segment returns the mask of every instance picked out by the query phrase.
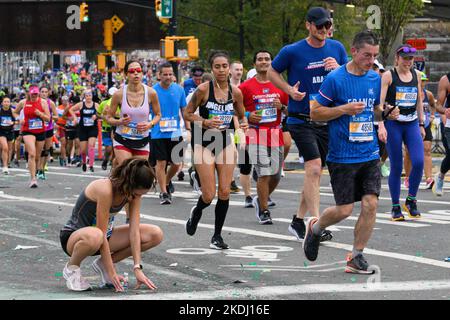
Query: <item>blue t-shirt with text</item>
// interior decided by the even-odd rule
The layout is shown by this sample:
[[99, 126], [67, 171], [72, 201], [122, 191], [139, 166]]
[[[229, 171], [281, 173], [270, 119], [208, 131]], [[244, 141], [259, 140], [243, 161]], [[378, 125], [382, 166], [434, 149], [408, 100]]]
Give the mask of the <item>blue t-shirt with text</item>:
[[[180, 113], [186, 106], [186, 97], [183, 88], [179, 85], [175, 83], [171, 84], [168, 89], [165, 89], [158, 83], [153, 86], [157, 94], [161, 111], [161, 120], [151, 129], [151, 139], [167, 139], [179, 137], [182, 135], [180, 127]], [[154, 117], [153, 110], [151, 110], [152, 119]]]
[[184, 80], [183, 86], [185, 94], [185, 96], [187, 96], [194, 91], [197, 87], [197, 86], [192, 78], [190, 78], [185, 81]]
[[[280, 73], [287, 71], [289, 85], [293, 86], [300, 80], [299, 92], [306, 92], [304, 99], [300, 101], [296, 101], [289, 97], [288, 111], [291, 113], [299, 113], [309, 115], [310, 111], [310, 101], [314, 99], [323, 81], [330, 71], [325, 69], [323, 59], [330, 57], [335, 59], [339, 65], [344, 65], [347, 61], [347, 54], [343, 45], [337, 40], [327, 39], [324, 46], [320, 48], [315, 48], [309, 45], [306, 40], [302, 40], [284, 47], [281, 50], [272, 62], [273, 69]], [[288, 117], [287, 123], [292, 124], [305, 123], [298, 118]]]
[[358, 163], [367, 162], [372, 160], [379, 159], [379, 153], [377, 136], [374, 126], [374, 107], [380, 104], [381, 78], [377, 73], [371, 70], [365, 74], [360, 76], [349, 73], [346, 64], [330, 73], [326, 78], [320, 89], [316, 100], [320, 105], [332, 108], [347, 104], [351, 102], [365, 102], [365, 108], [363, 112], [354, 116], [346, 115], [341, 116], [328, 122], [329, 128], [329, 149], [327, 157], [327, 161], [338, 163]]

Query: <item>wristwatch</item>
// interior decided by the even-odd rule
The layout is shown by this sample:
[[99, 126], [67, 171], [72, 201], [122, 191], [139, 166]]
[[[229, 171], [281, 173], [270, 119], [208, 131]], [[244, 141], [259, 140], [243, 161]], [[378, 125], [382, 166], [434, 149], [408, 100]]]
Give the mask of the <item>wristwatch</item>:
[[143, 266], [140, 264], [136, 264], [135, 266], [134, 264], [133, 271], [136, 269], [138, 269], [143, 270]]
[[284, 111], [286, 108], [285, 104], [284, 106], [283, 104], [280, 109], [282, 111]]

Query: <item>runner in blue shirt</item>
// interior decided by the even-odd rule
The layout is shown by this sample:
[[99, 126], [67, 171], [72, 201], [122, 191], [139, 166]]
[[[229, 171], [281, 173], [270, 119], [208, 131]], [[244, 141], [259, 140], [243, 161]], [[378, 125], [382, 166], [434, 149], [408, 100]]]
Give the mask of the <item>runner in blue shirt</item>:
[[196, 89], [198, 85], [202, 83], [201, 79], [204, 72], [203, 68], [199, 66], [194, 66], [191, 70], [192, 77], [185, 81], [184, 80], [183, 86], [185, 94], [186, 97]]
[[[180, 120], [186, 105], [186, 98], [183, 88], [177, 84], [173, 82], [173, 70], [170, 63], [165, 63], [159, 66], [160, 82], [153, 87], [157, 93], [161, 108], [161, 120], [152, 128], [151, 135], [150, 154], [152, 166], [156, 166], [156, 172], [157, 180], [161, 190], [160, 199], [160, 204], [171, 204], [172, 201], [171, 194], [175, 191], [171, 180], [178, 171], [183, 160], [183, 153], [184, 145], [179, 143], [183, 141], [180, 124]], [[166, 167], [168, 163], [170, 165], [166, 174]], [[176, 154], [176, 157], [172, 156]]]
[[[361, 201], [361, 212], [355, 227], [355, 236], [352, 255], [347, 262], [346, 273], [373, 274], [362, 254], [365, 247], [371, 235], [375, 221], [381, 185], [381, 177], [377, 137], [374, 128], [374, 121], [378, 121], [385, 117], [380, 106], [381, 80], [380, 76], [371, 69], [379, 51], [378, 38], [370, 31], [364, 31], [357, 34], [353, 41], [351, 51], [353, 60], [328, 75], [321, 87], [315, 101], [312, 105], [311, 112], [312, 119], [316, 121], [329, 121], [330, 139], [329, 149], [327, 160], [336, 206], [325, 209], [320, 218], [314, 217], [310, 219], [307, 225], [303, 246], [306, 257], [312, 261], [316, 260], [322, 233], [325, 228], [338, 223], [351, 215], [354, 207], [354, 203]], [[395, 108], [389, 115], [390, 119], [397, 119], [399, 112]], [[386, 135], [382, 135], [381, 139], [386, 141]]]
[[[322, 83], [329, 72], [339, 67], [347, 62], [347, 56], [344, 46], [336, 40], [327, 39], [329, 30], [332, 26], [330, 14], [326, 9], [319, 7], [312, 7], [307, 14], [306, 26], [310, 35], [305, 39], [283, 47], [272, 63], [268, 73], [271, 82], [289, 95], [287, 127], [299, 151], [299, 155], [305, 159], [305, 173], [304, 186], [299, 207], [288, 230], [300, 240], [304, 238], [305, 232], [305, 225], [303, 220], [308, 210], [313, 217], [319, 217], [319, 207], [320, 195], [319, 191], [322, 168], [325, 164], [325, 159], [328, 147], [328, 128], [325, 122], [313, 122], [310, 117], [310, 104], [315, 98]], [[322, 240], [331, 240], [333, 234], [325, 230]], [[288, 82], [284, 81], [280, 74], [284, 71], [288, 71]]]

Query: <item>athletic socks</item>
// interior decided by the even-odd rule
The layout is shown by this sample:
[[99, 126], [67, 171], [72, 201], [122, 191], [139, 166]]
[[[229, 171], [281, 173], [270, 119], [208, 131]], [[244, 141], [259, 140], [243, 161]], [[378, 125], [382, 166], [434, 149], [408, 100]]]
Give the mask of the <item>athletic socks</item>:
[[352, 258], [354, 258], [358, 255], [362, 255], [363, 254], [363, 250], [359, 250], [355, 248], [353, 248], [352, 253]]
[[318, 221], [313, 225], [312, 230], [314, 235], [318, 236], [322, 235], [324, 229], [321, 229], [319, 225]]
[[225, 200], [218, 199], [216, 204], [215, 211], [215, 227], [214, 236], [220, 236], [221, 234], [222, 228], [224, 224], [226, 216], [229, 206], [229, 199]]
[[[89, 160], [89, 166], [92, 167], [93, 167], [95, 158], [95, 151], [94, 147], [89, 146], [88, 150]], [[84, 159], [84, 164], [86, 160], [87, 159]]]

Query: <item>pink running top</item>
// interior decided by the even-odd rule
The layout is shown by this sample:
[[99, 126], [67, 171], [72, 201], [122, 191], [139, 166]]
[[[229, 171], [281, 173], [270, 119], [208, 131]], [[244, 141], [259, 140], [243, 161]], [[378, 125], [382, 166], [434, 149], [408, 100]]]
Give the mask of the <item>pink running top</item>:
[[122, 117], [126, 114], [131, 118], [131, 122], [127, 126], [121, 125], [116, 128], [116, 133], [120, 134], [123, 137], [128, 139], [137, 140], [145, 138], [149, 136], [149, 131], [142, 132], [136, 129], [138, 122], [148, 122], [150, 111], [150, 105], [148, 97], [148, 87], [144, 84], [144, 100], [142, 104], [138, 107], [131, 107], [128, 102], [127, 97], [127, 85], [124, 85], [123, 90], [123, 96], [121, 106], [120, 116]]

